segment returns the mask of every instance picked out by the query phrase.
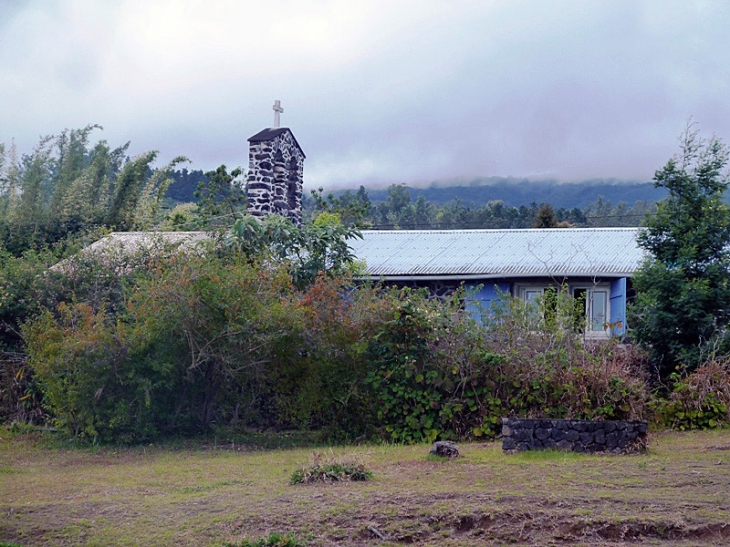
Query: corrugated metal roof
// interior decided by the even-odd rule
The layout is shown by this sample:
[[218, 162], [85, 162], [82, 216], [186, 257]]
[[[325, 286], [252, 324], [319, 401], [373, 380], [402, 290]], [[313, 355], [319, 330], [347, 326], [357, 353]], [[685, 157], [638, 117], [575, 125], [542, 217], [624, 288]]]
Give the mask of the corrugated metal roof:
[[192, 246], [209, 238], [208, 233], [201, 231], [189, 231], [185, 232], [112, 232], [103, 238], [89, 246], [84, 252], [101, 252], [109, 250], [121, 250], [125, 252], [131, 252], [145, 248], [149, 248], [157, 242], [166, 244], [179, 245], [184, 248]]
[[373, 276], [391, 278], [481, 277], [485, 278], [559, 276], [589, 276], [620, 277], [631, 275], [640, 264], [645, 255], [635, 242], [639, 228], [577, 228], [571, 229], [471, 230], [436, 231], [363, 231], [363, 240], [352, 240], [350, 244], [358, 258], [365, 261], [368, 273]]

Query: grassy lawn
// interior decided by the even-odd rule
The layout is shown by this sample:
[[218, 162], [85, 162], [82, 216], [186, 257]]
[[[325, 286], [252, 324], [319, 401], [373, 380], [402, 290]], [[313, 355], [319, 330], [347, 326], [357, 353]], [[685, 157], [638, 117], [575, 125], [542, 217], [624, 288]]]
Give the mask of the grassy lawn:
[[289, 486], [289, 476], [298, 467], [312, 462], [313, 449], [250, 449], [240, 445], [200, 444], [182, 448], [149, 446], [126, 449], [64, 449], [37, 438], [0, 432], [0, 544], [35, 545], [176, 545], [206, 546], [259, 538], [274, 532], [292, 532], [309, 545], [474, 545], [497, 544], [526, 545], [615, 545], [624, 543], [654, 545], [730, 545], [730, 480], [730, 430], [706, 432], [652, 434], [649, 453], [638, 456], [604, 456], [555, 453], [503, 454], [499, 443], [461, 445], [462, 459], [441, 462], [428, 457], [428, 446], [366, 446], [333, 448], [334, 455], [362, 460], [375, 475], [371, 482]]

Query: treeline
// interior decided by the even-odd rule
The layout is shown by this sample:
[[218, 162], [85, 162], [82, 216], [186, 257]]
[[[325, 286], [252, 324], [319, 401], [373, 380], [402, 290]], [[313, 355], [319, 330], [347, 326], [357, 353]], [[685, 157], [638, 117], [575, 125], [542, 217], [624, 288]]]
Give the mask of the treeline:
[[[546, 180], [533, 180], [514, 178], [490, 177], [459, 181], [435, 182], [427, 186], [408, 186], [414, 203], [421, 194], [429, 202], [440, 206], [457, 199], [465, 203], [478, 206], [483, 205], [490, 201], [501, 201], [509, 205], [518, 207], [522, 205], [528, 206], [532, 202], [549, 203], [556, 209], [562, 208], [569, 209], [576, 207], [582, 210], [596, 200], [599, 195], [615, 203], [622, 201], [633, 204], [637, 201], [654, 202], [666, 197], [666, 191], [657, 187], [651, 182], [625, 182], [614, 180], [589, 180], [580, 182], [564, 183]], [[386, 199], [389, 188], [385, 187], [367, 189], [373, 203], [380, 203]]]
[[507, 205], [501, 201], [490, 201], [483, 205], [469, 205], [457, 199], [441, 205], [431, 203], [421, 194], [413, 202], [411, 190], [405, 185], [390, 185], [383, 201], [375, 204], [370, 199], [367, 191], [362, 185], [358, 191], [347, 190], [336, 195], [331, 192], [325, 196], [321, 190], [312, 192], [312, 197], [305, 201], [305, 213], [314, 216], [322, 211], [338, 212], [346, 222], [351, 222], [370, 229], [507, 229], [575, 227], [629, 227], [641, 225], [647, 215], [655, 210], [657, 204], [639, 201], [630, 206], [625, 202], [620, 202], [615, 205], [601, 196], [582, 210], [576, 207], [569, 209], [563, 208], [555, 209], [547, 203], [524, 205], [517, 207]]
[[14, 254], [19, 254], [30, 248], [39, 248], [94, 226], [111, 226], [119, 230], [145, 230], [156, 222], [167, 188], [172, 181], [171, 172], [185, 158], [177, 158], [164, 167], [156, 169], [153, 165], [158, 153], [153, 151], [131, 158], [128, 154], [129, 143], [113, 148], [104, 139], [91, 144], [91, 133], [100, 126], [91, 125], [82, 129], [66, 130], [59, 135], [44, 137], [30, 153], [19, 155], [13, 143], [9, 146], [0, 143], [0, 239], [4, 248]]
[[[461, 195], [470, 196], [469, 187], [426, 189], [415, 189], [403, 184], [390, 186], [385, 190], [369, 190], [362, 186], [356, 191], [346, 190], [324, 194], [321, 189], [305, 194], [303, 204], [305, 218], [313, 218], [322, 211], [337, 211], [346, 222], [353, 222], [370, 229], [514, 229], [538, 227], [632, 227], [641, 225], [646, 216], [656, 210], [656, 201], [665, 193], [648, 191], [643, 187], [651, 185], [607, 184], [602, 185], [576, 184], [566, 185], [507, 181], [498, 186], [479, 186], [480, 191], [472, 197], [483, 198], [483, 202], [461, 199]], [[186, 202], [196, 203], [198, 186], [207, 184], [208, 178], [203, 171], [183, 168], [171, 172], [172, 181], [167, 192], [166, 206], [174, 207]], [[583, 206], [556, 206], [566, 202], [566, 196], [556, 197], [561, 189], [581, 203], [586, 203], [586, 194], [603, 189], [629, 197], [633, 195], [657, 199], [635, 200], [632, 204], [622, 199], [615, 203], [599, 194], [595, 199]], [[509, 183], [522, 190], [514, 199], [524, 198], [525, 186], [536, 191], [526, 205], [511, 205], [505, 200], [492, 198], [490, 194], [507, 196]], [[445, 190], [453, 190], [449, 199], [445, 199]], [[554, 201], [536, 201], [541, 197]]]

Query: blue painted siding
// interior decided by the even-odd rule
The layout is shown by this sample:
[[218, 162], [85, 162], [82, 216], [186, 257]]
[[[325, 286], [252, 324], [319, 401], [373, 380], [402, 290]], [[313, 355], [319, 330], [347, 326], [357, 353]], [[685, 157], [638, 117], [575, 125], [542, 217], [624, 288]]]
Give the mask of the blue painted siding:
[[612, 335], [624, 335], [627, 327], [626, 322], [626, 311], [627, 301], [626, 296], [627, 292], [626, 287], [626, 278], [621, 278], [611, 282], [610, 288], [610, 322], [613, 327], [611, 330]]
[[466, 296], [465, 309], [477, 320], [483, 320], [482, 314], [483, 312], [487, 318], [492, 304], [497, 302], [500, 297], [500, 293], [510, 293], [510, 283], [504, 282], [495, 283], [487, 281], [483, 283], [466, 283]]

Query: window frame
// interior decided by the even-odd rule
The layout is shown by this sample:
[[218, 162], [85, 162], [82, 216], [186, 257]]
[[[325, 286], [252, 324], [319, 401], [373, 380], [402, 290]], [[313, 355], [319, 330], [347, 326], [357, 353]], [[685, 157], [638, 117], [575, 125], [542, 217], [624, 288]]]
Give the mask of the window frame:
[[[576, 290], [584, 290], [588, 296], [586, 300], [586, 310], [584, 314], [584, 327], [581, 335], [587, 338], [609, 338], [611, 333], [609, 323], [611, 315], [611, 287], [609, 282], [578, 282], [576, 283], [566, 283], [568, 293], [575, 298]], [[562, 286], [556, 283], [534, 283], [515, 283], [515, 295], [524, 302], [531, 302], [527, 298], [527, 294], [533, 292], [544, 294], [547, 289], [552, 288], [560, 291]], [[593, 315], [594, 311], [594, 293], [604, 293], [602, 328], [593, 330], [597, 319]]]

